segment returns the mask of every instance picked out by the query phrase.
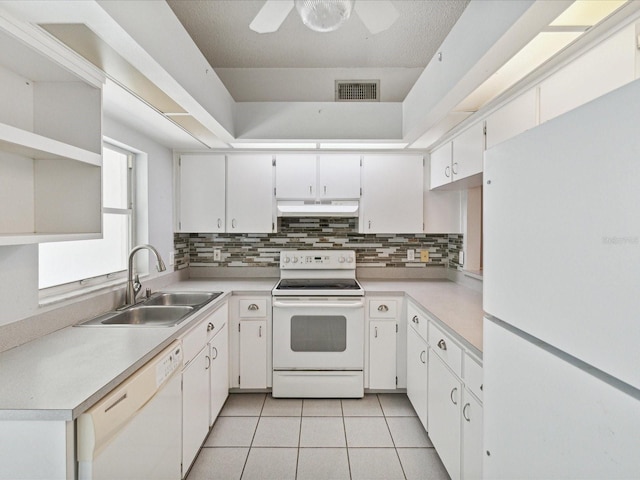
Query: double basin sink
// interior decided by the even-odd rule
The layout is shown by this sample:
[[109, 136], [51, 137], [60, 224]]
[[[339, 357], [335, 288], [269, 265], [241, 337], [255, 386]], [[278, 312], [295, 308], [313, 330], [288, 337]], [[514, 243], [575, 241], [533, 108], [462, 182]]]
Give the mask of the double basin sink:
[[171, 327], [177, 325], [183, 321], [190, 315], [220, 296], [222, 292], [158, 292], [142, 302], [122, 310], [110, 311], [76, 326], [107, 326], [150, 327]]

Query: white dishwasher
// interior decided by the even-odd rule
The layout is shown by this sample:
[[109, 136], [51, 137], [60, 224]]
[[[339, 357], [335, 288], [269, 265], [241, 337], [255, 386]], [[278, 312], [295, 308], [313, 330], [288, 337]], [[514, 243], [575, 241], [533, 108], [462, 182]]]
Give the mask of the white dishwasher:
[[78, 480], [181, 480], [181, 385], [179, 372], [182, 366], [182, 342], [176, 341], [138, 370], [129, 378], [77, 419], [78, 461]]

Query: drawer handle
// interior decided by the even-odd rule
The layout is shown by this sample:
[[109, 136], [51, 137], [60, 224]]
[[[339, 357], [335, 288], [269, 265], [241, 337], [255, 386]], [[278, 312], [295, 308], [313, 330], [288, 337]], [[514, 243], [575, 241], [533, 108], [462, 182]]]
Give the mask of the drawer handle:
[[450, 398], [453, 404], [456, 405], [458, 404], [456, 400], [454, 400], [454, 393], [456, 393], [458, 389], [459, 388], [455, 387], [451, 390], [450, 394]]
[[424, 364], [426, 364], [426, 359], [424, 357], [426, 352], [424, 349], [422, 352], [421, 350], [420, 357], [420, 361]]
[[213, 360], [217, 359], [218, 353], [217, 349], [218, 348], [214, 347], [212, 349], [212, 358]]
[[446, 343], [444, 339], [440, 339], [438, 343], [437, 344], [438, 348], [439, 348], [444, 351], [448, 350], [447, 349]]
[[207, 332], [209, 332], [213, 330], [214, 330], [215, 327], [213, 323], [209, 322], [207, 326]]
[[252, 311], [256, 311], [260, 309], [259, 308], [257, 304], [253, 303], [248, 306], [248, 310]]
[[382, 305], [379, 305], [377, 310], [380, 312], [388, 312], [389, 310], [388, 306], [384, 304], [380, 304]]
[[127, 393], [125, 393], [120, 397], [113, 403], [107, 407], [104, 411], [106, 413], [113, 408], [123, 401], [127, 399]]
[[463, 408], [463, 415], [464, 419], [468, 422], [470, 422], [471, 419], [470, 418], [467, 414], [467, 408], [471, 407], [470, 406], [470, 403], [466, 403]]
[[412, 318], [412, 322], [416, 324], [419, 324], [419, 319], [417, 315], [416, 315]]

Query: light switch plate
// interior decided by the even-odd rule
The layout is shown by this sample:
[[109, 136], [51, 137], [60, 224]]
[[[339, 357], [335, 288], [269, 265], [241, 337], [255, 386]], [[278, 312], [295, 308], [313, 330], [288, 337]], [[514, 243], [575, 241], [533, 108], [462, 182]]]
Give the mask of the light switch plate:
[[175, 253], [174, 251], [170, 251], [169, 254], [169, 264], [170, 266], [174, 265], [175, 261]]
[[408, 249], [407, 252], [407, 260], [411, 261], [415, 260], [415, 250], [413, 249]]
[[221, 259], [221, 250], [219, 249], [214, 249], [213, 256], [214, 261], [220, 261]]
[[420, 255], [420, 261], [425, 263], [429, 261], [429, 251], [427, 250], [421, 250]]

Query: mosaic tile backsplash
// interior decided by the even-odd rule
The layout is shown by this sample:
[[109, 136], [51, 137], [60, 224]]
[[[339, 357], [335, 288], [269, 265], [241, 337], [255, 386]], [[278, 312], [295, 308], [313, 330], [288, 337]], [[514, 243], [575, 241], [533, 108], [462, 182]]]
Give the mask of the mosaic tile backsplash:
[[[457, 268], [464, 235], [458, 234], [366, 234], [358, 233], [357, 218], [280, 218], [278, 233], [256, 234], [209, 233], [205, 234], [187, 233], [176, 233], [174, 237], [174, 247], [176, 251], [175, 262], [176, 269], [201, 266], [218, 267], [278, 267], [279, 263], [280, 251], [284, 249], [347, 249], [356, 251], [357, 267], [410, 267], [414, 268], [443, 267]], [[420, 261], [420, 250], [429, 250], [429, 260], [426, 264]], [[407, 252], [410, 248], [415, 250], [415, 260], [411, 261], [407, 260]], [[221, 261], [214, 261], [214, 249], [221, 249]]]

